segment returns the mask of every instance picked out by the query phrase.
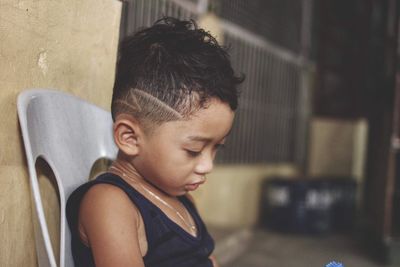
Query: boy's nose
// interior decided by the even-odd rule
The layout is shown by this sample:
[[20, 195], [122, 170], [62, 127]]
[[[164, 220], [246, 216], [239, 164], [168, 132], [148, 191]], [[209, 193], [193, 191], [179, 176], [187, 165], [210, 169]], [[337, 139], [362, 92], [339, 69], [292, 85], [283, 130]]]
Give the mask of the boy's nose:
[[196, 167], [195, 171], [200, 174], [207, 174], [211, 172], [213, 168], [213, 163], [214, 157], [208, 153], [204, 153], [201, 157]]

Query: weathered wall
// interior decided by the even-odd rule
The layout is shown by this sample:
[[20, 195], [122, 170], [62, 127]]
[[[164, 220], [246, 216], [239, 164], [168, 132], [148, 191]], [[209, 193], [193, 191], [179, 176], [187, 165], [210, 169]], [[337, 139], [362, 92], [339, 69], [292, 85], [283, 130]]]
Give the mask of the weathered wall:
[[356, 120], [345, 120], [320, 118], [316, 117], [311, 120], [310, 139], [309, 158], [308, 171], [310, 175], [319, 176], [344, 176], [353, 177], [360, 181], [364, 175], [366, 151], [366, 146], [368, 127], [366, 120], [362, 119]]
[[[27, 88], [54, 88], [58, 90], [67, 91], [105, 108], [109, 106], [113, 81], [121, 10], [121, 3], [116, 0], [74, 0], [44, 1], [28, 0], [24, 1], [0, 0], [0, 120], [2, 124], [0, 131], [0, 238], [2, 242], [0, 249], [0, 266], [36, 266], [36, 261], [31, 214], [31, 205], [28, 178], [16, 112], [16, 100], [18, 93]], [[50, 182], [41, 182], [48, 200], [46, 205], [52, 210], [57, 201]], [[48, 219], [54, 221], [56, 216]]]

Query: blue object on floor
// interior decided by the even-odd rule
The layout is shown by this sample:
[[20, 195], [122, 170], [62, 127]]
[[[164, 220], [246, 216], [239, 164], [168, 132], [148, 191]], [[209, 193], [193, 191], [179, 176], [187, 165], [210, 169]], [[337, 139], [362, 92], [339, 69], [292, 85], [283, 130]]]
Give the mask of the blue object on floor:
[[329, 263], [324, 267], [344, 267], [342, 263], [338, 263], [338, 262], [333, 261]]

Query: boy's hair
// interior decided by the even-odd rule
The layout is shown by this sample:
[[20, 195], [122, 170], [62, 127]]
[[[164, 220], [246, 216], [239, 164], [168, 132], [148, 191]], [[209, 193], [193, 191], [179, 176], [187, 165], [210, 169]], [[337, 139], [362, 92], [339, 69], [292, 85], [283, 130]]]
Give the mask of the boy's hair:
[[120, 47], [111, 108], [114, 121], [118, 114], [125, 113], [131, 114], [141, 123], [148, 126], [174, 120], [185, 119], [196, 110], [206, 107], [208, 100], [215, 97], [230, 105], [232, 110], [236, 110], [238, 103], [238, 91], [237, 86], [244, 80], [243, 76], [235, 76], [226, 49], [222, 48], [211, 34], [197, 27], [194, 21], [184, 21], [169, 17], [165, 17], [155, 22], [153, 26], [141, 30], [124, 40]]

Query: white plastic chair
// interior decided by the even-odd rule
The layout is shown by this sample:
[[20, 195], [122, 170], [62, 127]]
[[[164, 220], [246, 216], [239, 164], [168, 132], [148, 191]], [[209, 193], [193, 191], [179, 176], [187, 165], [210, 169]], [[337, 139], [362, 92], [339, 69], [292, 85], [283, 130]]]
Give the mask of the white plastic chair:
[[17, 105], [20, 124], [24, 143], [30, 178], [30, 183], [34, 205], [33, 216], [37, 221], [35, 229], [35, 239], [39, 266], [57, 266], [55, 255], [53, 251], [47, 226], [39, 189], [35, 164], [39, 156], [43, 158], [49, 165], [54, 173], [59, 191], [61, 213], [60, 226], [60, 261], [58, 266], [63, 267], [74, 266], [70, 245], [70, 233], [67, 222], [65, 212], [66, 201], [73, 190], [79, 185], [87, 181], [93, 164], [100, 158], [114, 159], [117, 152], [112, 136], [112, 119], [110, 113], [96, 106], [71, 95], [57, 91], [40, 89], [33, 89], [22, 92], [18, 97]]

